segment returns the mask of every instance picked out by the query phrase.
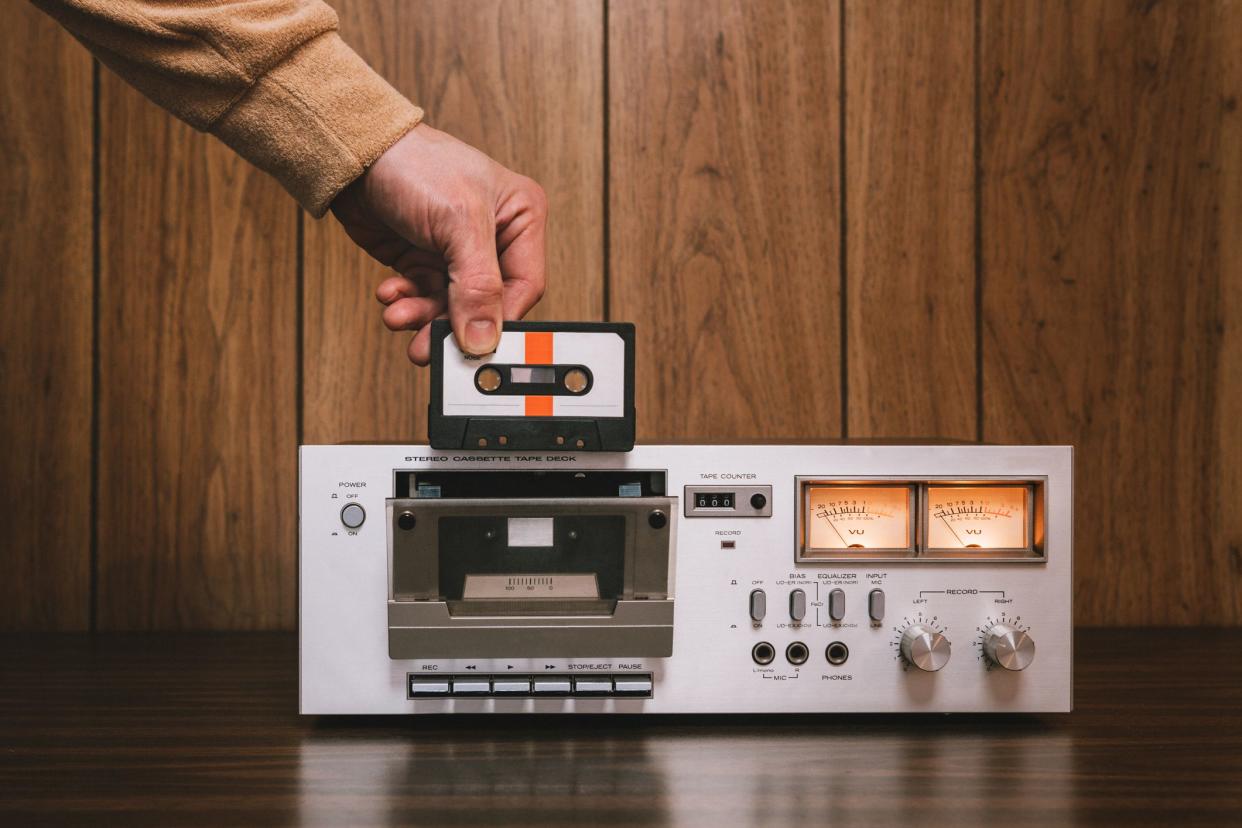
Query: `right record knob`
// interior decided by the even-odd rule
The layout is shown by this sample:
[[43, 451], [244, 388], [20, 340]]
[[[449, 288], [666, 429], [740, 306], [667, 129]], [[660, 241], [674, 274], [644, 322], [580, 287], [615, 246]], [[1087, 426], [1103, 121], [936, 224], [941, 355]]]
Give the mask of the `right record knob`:
[[1035, 645], [1033, 639], [1026, 630], [1002, 623], [994, 625], [985, 634], [983, 646], [985, 656], [993, 664], [1009, 671], [1020, 671], [1026, 669], [1033, 661], [1035, 654]]

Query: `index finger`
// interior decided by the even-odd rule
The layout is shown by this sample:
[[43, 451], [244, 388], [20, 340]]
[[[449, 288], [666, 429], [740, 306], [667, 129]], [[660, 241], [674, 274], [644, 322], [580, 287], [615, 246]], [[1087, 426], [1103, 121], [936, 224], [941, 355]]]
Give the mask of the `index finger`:
[[521, 319], [540, 299], [545, 291], [547, 197], [535, 182], [526, 179], [526, 186], [518, 191], [505, 206], [513, 210], [513, 216], [504, 216], [504, 224], [497, 236], [498, 260], [503, 280], [502, 308], [505, 319]]

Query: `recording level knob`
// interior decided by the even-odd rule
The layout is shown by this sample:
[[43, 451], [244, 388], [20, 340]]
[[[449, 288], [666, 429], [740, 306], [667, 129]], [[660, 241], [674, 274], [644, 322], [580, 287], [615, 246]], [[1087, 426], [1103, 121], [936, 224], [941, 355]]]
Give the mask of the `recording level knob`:
[[937, 672], [948, 663], [951, 653], [950, 641], [941, 633], [928, 625], [916, 624], [909, 627], [903, 632], [900, 643], [900, 650], [903, 657], [909, 664], [923, 671], [930, 672]]
[[1007, 670], [1018, 671], [1026, 669], [1033, 661], [1035, 654], [1035, 645], [1033, 639], [1026, 631], [1010, 625], [1001, 623], [993, 626], [985, 634], [983, 646], [985, 656], [993, 664]]

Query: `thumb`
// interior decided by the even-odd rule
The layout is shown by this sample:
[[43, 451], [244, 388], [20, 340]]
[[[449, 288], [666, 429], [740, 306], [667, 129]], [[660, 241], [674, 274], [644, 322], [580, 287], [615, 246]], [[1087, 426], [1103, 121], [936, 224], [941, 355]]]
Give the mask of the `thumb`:
[[494, 222], [485, 219], [465, 221], [458, 227], [444, 253], [449, 277], [448, 294], [448, 311], [451, 324], [458, 346], [467, 354], [479, 356], [491, 353], [497, 348], [502, 318], [503, 286], [496, 252]]

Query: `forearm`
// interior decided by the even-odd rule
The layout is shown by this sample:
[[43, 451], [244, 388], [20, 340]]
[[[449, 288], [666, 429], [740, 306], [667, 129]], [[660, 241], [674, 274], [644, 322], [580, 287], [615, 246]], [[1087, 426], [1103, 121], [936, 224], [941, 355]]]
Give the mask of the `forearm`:
[[265, 0], [245, 2], [159, 2], [155, 0], [33, 0], [87, 46], [102, 62], [157, 103], [196, 128], [213, 133], [248, 160], [273, 175], [312, 214], [320, 217], [336, 194], [418, 122], [423, 113], [378, 76], [337, 36], [337, 15], [320, 0]]

